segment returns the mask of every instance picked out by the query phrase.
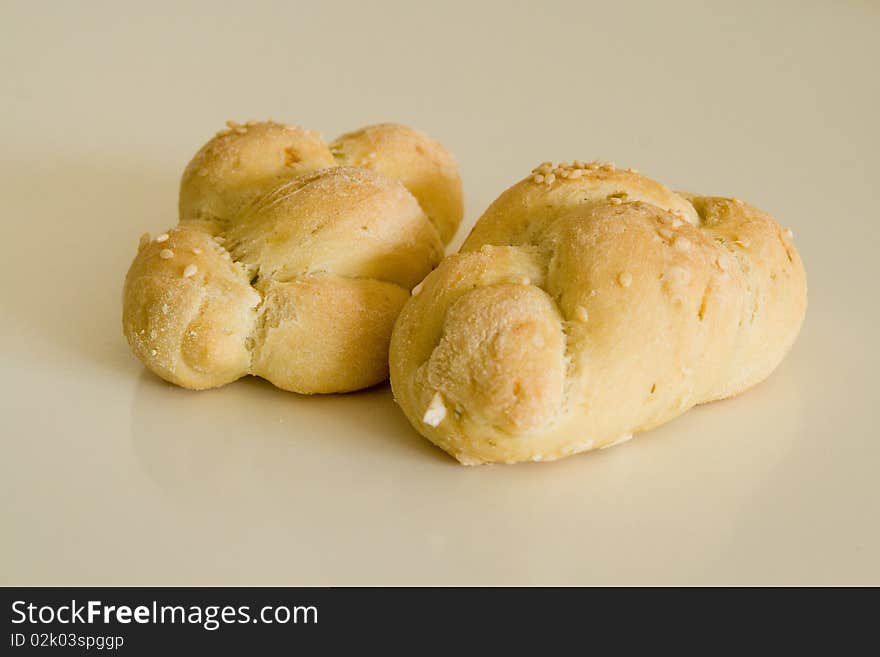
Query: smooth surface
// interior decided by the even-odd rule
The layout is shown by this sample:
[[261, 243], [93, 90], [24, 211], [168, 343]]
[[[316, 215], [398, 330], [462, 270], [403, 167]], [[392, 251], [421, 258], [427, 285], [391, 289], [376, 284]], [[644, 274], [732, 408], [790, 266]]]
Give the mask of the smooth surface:
[[[423, 3], [308, 3], [192, 4], [3, 3], [0, 27], [0, 177], [3, 231], [0, 399], [0, 584], [880, 584], [878, 391], [877, 214], [880, 11], [872, 2], [703, 3], [446, 3], [441, 11]], [[418, 126], [448, 146], [459, 157], [468, 209], [456, 246], [489, 201], [543, 160], [608, 158], [680, 188], [740, 197], [772, 213], [793, 230], [811, 286], [806, 324], [792, 352], [772, 378], [739, 398], [708, 405], [621, 446], [551, 464], [464, 468], [416, 435], [383, 387], [348, 396], [300, 397], [253, 378], [201, 394], [175, 388], [146, 373], [125, 345], [120, 324], [121, 285], [141, 233], [175, 225], [178, 178], [191, 155], [227, 119], [267, 118], [296, 122], [331, 135], [374, 121], [391, 120]]]

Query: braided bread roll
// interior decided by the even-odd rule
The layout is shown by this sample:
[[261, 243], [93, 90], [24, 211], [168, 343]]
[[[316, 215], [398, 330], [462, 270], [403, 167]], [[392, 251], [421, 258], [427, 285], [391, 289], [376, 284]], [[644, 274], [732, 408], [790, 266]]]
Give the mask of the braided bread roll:
[[452, 236], [462, 216], [461, 183], [455, 162], [443, 146], [411, 128], [387, 124], [346, 135], [328, 146], [316, 132], [272, 122], [231, 123], [196, 154], [181, 177], [179, 225], [153, 240], [144, 235], [125, 281], [123, 297], [123, 330], [133, 351], [149, 369], [168, 381], [192, 389], [214, 388], [249, 374], [261, 376], [281, 388], [302, 393], [348, 392], [375, 384], [388, 377], [388, 345], [393, 324], [410, 291], [442, 259], [445, 241]]
[[613, 165], [577, 162], [572, 165], [540, 165], [530, 176], [504, 192], [479, 220], [458, 254], [448, 257], [425, 280], [398, 317], [390, 348], [391, 380], [396, 399], [417, 431], [465, 464], [553, 460], [576, 453], [613, 445], [680, 415], [694, 405], [737, 394], [767, 377], [792, 347], [807, 308], [805, 270], [790, 237], [769, 215], [738, 200], [678, 194], [634, 171], [614, 169]]

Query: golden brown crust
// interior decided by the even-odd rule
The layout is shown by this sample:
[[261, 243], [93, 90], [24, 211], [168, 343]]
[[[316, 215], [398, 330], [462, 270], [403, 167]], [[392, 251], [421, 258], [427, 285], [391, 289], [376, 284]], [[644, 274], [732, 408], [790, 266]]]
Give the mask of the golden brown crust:
[[[177, 385], [199, 389], [222, 385], [249, 373], [264, 377], [282, 388], [304, 393], [339, 392], [366, 387], [388, 378], [387, 350], [393, 323], [409, 292], [443, 257], [443, 242], [417, 200], [400, 181], [381, 173], [383, 159], [396, 157], [392, 151], [378, 153], [372, 168], [340, 166], [318, 134], [303, 129], [271, 122], [230, 125], [205, 145], [186, 168], [181, 183], [179, 226], [153, 240], [143, 239], [125, 281], [123, 300], [123, 330], [135, 354], [153, 371]], [[435, 180], [441, 191], [450, 181], [445, 177]], [[417, 183], [430, 187], [430, 177], [422, 176]]]
[[634, 172], [580, 163], [576, 166], [542, 167], [500, 196], [478, 222], [459, 254], [448, 258], [424, 281], [421, 291], [406, 304], [395, 326], [390, 353], [392, 388], [399, 403], [416, 429], [466, 464], [552, 459], [609, 445], [671, 419], [696, 404], [733, 395], [763, 380], [784, 357], [799, 331], [807, 303], [804, 268], [789, 236], [770, 216], [737, 200], [679, 195]]
[[444, 244], [448, 243], [455, 233], [463, 215], [462, 185], [457, 165], [451, 153], [440, 144], [417, 130], [396, 124], [378, 124], [341, 136], [329, 146], [339, 163], [371, 169], [391, 179], [399, 180], [416, 198], [437, 229]]

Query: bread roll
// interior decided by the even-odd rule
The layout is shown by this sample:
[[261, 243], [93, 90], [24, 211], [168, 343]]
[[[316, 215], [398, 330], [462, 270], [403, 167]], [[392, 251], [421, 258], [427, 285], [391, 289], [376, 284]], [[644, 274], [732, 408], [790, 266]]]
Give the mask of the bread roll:
[[766, 378], [788, 352], [798, 333], [806, 308], [806, 276], [791, 236], [766, 213], [739, 200], [678, 194], [632, 170], [619, 170], [608, 164], [577, 162], [571, 165], [544, 164], [504, 193], [484, 212], [458, 254], [446, 258], [417, 289], [397, 320], [390, 349], [391, 381], [396, 399], [417, 431], [465, 464], [553, 460], [584, 451], [611, 446], [680, 415], [694, 405], [735, 395]]
[[[393, 322], [412, 289], [443, 257], [444, 239], [450, 238], [462, 216], [461, 185], [453, 159], [440, 145], [406, 126], [385, 125], [363, 130], [384, 135], [375, 151], [357, 137], [346, 137], [338, 158], [315, 132], [271, 122], [229, 123], [188, 165], [181, 180], [179, 225], [154, 239], [144, 236], [124, 283], [122, 327], [133, 351], [148, 368], [172, 383], [195, 390], [219, 386], [248, 374], [260, 375], [281, 388], [302, 393], [328, 393], [355, 390], [381, 382], [388, 376], [388, 345]], [[369, 166], [339, 166], [350, 159]], [[357, 158], [346, 154], [357, 143]]]

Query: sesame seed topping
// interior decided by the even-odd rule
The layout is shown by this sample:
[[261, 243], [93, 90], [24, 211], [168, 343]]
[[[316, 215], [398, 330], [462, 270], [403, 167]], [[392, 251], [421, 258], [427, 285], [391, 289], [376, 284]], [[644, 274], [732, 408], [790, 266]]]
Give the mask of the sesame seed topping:
[[170, 310], [170, 306], [169, 308], [168, 304], [163, 304], [161, 308], [163, 314], [168, 314]]
[[416, 296], [422, 291], [424, 283], [424, 281], [422, 281], [412, 288], [411, 294], [412, 296]]
[[538, 453], [533, 456], [532, 459], [533, 462], [539, 462], [543, 461], [544, 458], [542, 454]]
[[677, 237], [673, 243], [673, 248], [679, 251], [684, 252], [689, 250], [691, 245], [689, 240], [683, 237]]
[[446, 416], [447, 410], [439, 390], [433, 396], [423, 416], [423, 422], [427, 425], [433, 427], [437, 427]]
[[155, 329], [151, 329], [153, 330], [150, 330], [150, 338], [154, 340], [156, 339], [158, 334], [157, 333]]
[[668, 271], [665, 277], [669, 279], [673, 284], [680, 285], [686, 284], [690, 279], [690, 273], [687, 269], [673, 265]]
[[632, 275], [628, 272], [622, 272], [618, 277], [618, 282], [622, 287], [627, 288], [631, 285], [632, 281]]
[[223, 244], [225, 241], [225, 237], [218, 235], [213, 238], [215, 242], [219, 244]]
[[540, 174], [534, 174], [532, 178], [533, 181], [539, 184], [543, 183], [545, 179], [544, 175]]
[[587, 309], [583, 306], [578, 306], [575, 311], [575, 315], [578, 320], [585, 323], [589, 320], [589, 315]]
[[138, 251], [142, 250], [149, 244], [151, 240], [150, 233], [149, 232], [142, 234], [139, 240], [138, 247]]
[[750, 239], [744, 238], [742, 239], [737, 239], [734, 243], [742, 247], [743, 248], [749, 248], [751, 245]]
[[786, 228], [785, 233], [786, 237], [787, 237], [790, 239], [794, 238], [793, 237], [793, 232], [791, 228]]
[[159, 253], [159, 257], [162, 259], [171, 259], [174, 255], [173, 251], [169, 249], [165, 248], [167, 249], [162, 249]]
[[661, 228], [659, 229], [658, 230], [658, 234], [664, 239], [669, 240], [672, 238], [673, 234], [671, 230], [667, 228]]
[[719, 255], [716, 259], [716, 264], [721, 271], [727, 271], [728, 267], [728, 263], [727, 259]]
[[248, 130], [247, 129], [246, 127], [242, 126], [241, 127], [237, 127], [234, 131], [238, 134], [246, 134]]
[[159, 352], [155, 349], [151, 349], [150, 354], [151, 356], [155, 357], [158, 353]]
[[555, 182], [556, 178], [556, 176], [554, 173], [546, 174], [545, 181], [547, 185], [551, 185]]
[[202, 253], [202, 249], [198, 247], [196, 247], [192, 249], [192, 253], [198, 255]]
[[160, 243], [163, 242], [167, 241], [169, 238], [169, 234], [167, 233], [162, 233], [156, 237], [156, 242]]
[[612, 196], [608, 198], [609, 202], [614, 205], [619, 205], [623, 203], [622, 199], [616, 196]]
[[227, 120], [225, 123], [226, 126], [231, 129], [235, 129], [239, 127], [240, 125], [239, 123], [233, 120]]
[[671, 224], [673, 228], [677, 228], [683, 225], [684, 223], [680, 218], [676, 216], [672, 220]]
[[183, 273], [183, 277], [188, 278], [194, 276], [198, 270], [196, 264], [189, 264], [184, 268]]

